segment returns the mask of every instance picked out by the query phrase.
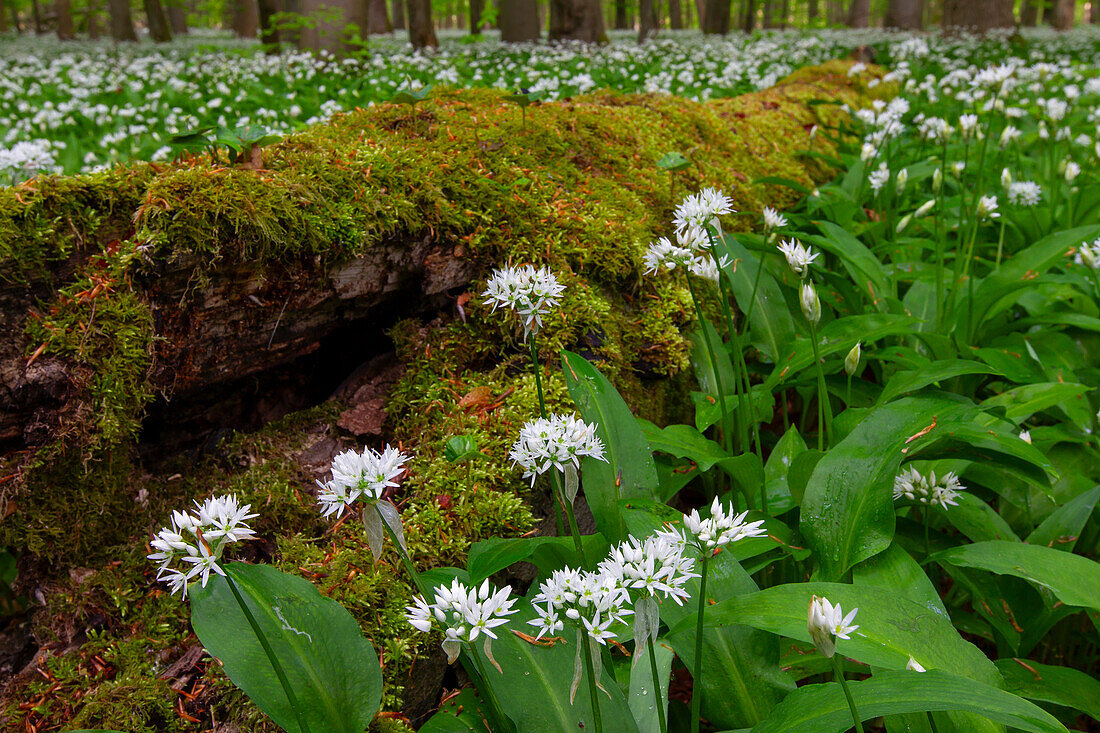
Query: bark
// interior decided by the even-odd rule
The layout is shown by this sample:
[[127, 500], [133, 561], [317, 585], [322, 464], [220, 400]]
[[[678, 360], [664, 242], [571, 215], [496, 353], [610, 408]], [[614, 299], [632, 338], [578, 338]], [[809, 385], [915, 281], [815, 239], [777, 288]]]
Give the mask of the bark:
[[[1055, 29], [1063, 31], [1071, 29], [1074, 25], [1075, 7], [1075, 0], [1054, 0], [1052, 8], [1052, 25]], [[1094, 3], [1098, 0], [1093, 0]]]
[[626, 0], [614, 0], [614, 16], [613, 27], [617, 30], [622, 30], [628, 28], [627, 7]]
[[5, 14], [6, 10], [4, 0], [0, 0], [0, 33], [5, 33], [8, 29], [8, 20]]
[[349, 26], [354, 26], [361, 32], [367, 28], [366, 3], [361, 0], [301, 0], [300, 13], [316, 20], [314, 26], [302, 28], [298, 37], [297, 44], [300, 49], [315, 51], [324, 50], [338, 56], [344, 56], [349, 49], [346, 34]]
[[670, 29], [679, 30], [684, 27], [683, 18], [683, 13], [680, 0], [669, 0], [669, 15]]
[[638, 42], [641, 43], [656, 36], [659, 27], [659, 23], [657, 13], [656, 0], [640, 0], [639, 5], [639, 29]]
[[1100, 0], [1092, 0], [1090, 12], [1090, 21], [1094, 24], [1100, 24]]
[[762, 29], [770, 29], [774, 27], [773, 19], [774, 5], [773, 0], [764, 0], [762, 8]]
[[137, 37], [132, 18], [129, 0], [108, 0], [111, 23], [111, 33], [114, 40], [120, 42], [137, 42]]
[[397, 30], [403, 30], [407, 27], [406, 18], [406, 9], [404, 0], [392, 0], [391, 11], [391, 15], [393, 27]]
[[852, 28], [865, 28], [869, 26], [870, 4], [870, 0], [851, 0], [849, 7], [847, 19], [847, 25]]
[[538, 12], [537, 0], [499, 0], [499, 22], [502, 42], [515, 43], [537, 41], [540, 36], [540, 24]]
[[471, 35], [477, 35], [481, 33], [480, 19], [484, 10], [484, 4], [483, 0], [469, 0], [469, 27]]
[[367, 31], [368, 35], [387, 34], [392, 33], [393, 28], [389, 18], [386, 0], [367, 0]]
[[257, 0], [232, 0], [230, 7], [232, 11], [232, 24], [235, 34], [241, 38], [257, 38], [259, 27], [259, 14]]
[[807, 16], [809, 25], [813, 25], [819, 16], [820, 13], [818, 0], [808, 0], [807, 7]]
[[606, 43], [608, 39], [599, 0], [550, 0], [550, 23], [549, 36], [551, 41], [566, 40], [574, 40], [589, 43]]
[[1021, 6], [1020, 13], [1020, 22], [1022, 26], [1029, 27], [1033, 27], [1037, 25], [1039, 13], [1039, 4], [1040, 0], [1024, 0]]
[[171, 41], [172, 35], [167, 16], [159, 0], [143, 0], [150, 37], [154, 42], [161, 43]]
[[845, 10], [841, 0], [826, 0], [827, 16], [827, 20], [828, 24], [833, 25], [843, 23], [846, 16]]
[[438, 41], [434, 29], [431, 12], [431, 0], [408, 0], [407, 4], [408, 12], [409, 39], [414, 48], [438, 47]]
[[59, 40], [72, 40], [75, 36], [73, 19], [72, 15], [71, 0], [56, 0], [55, 9], [57, 20], [57, 35]]
[[745, 33], [750, 33], [755, 29], [756, 15], [756, 0], [746, 0], [745, 5], [745, 10], [742, 17], [741, 28]]
[[31, 6], [34, 29], [36, 34], [40, 35], [44, 33], [40, 9], [37, 0], [32, 0]]
[[171, 30], [174, 35], [185, 35], [189, 33], [187, 22], [186, 10], [178, 0], [174, 0], [167, 6], [167, 14]]
[[280, 32], [274, 28], [273, 17], [279, 10], [278, 0], [258, 0], [258, 9], [260, 38], [268, 54], [279, 54]]
[[712, 34], [727, 35], [730, 29], [730, 18], [731, 4], [730, 0], [705, 0], [704, 4], [702, 29], [705, 34]]
[[1014, 5], [1012, 0], [943, 0], [943, 28], [948, 29], [956, 26], [982, 32], [995, 28], [1009, 28], [1015, 25], [1013, 10]]
[[885, 25], [889, 27], [910, 30], [919, 30], [922, 25], [922, 5], [921, 0], [889, 0]]

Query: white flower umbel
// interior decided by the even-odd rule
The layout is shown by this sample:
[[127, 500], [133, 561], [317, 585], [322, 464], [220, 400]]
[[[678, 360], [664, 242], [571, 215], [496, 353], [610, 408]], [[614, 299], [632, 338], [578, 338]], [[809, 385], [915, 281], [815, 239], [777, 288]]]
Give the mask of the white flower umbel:
[[576, 628], [577, 640], [573, 679], [570, 690], [570, 702], [572, 703], [582, 675], [585, 649], [592, 656], [594, 680], [598, 688], [603, 689], [598, 682], [601, 672], [601, 655], [598, 647], [617, 636], [616, 626], [625, 624], [625, 617], [634, 613], [629, 607], [630, 596], [626, 589], [611, 576], [601, 571], [585, 572], [568, 567], [553, 572], [550, 578], [540, 584], [539, 592], [531, 601], [539, 617], [527, 622], [538, 629], [537, 638], [563, 630], [566, 625]]
[[154, 551], [146, 558], [159, 564], [156, 578], [167, 583], [172, 594], [179, 590], [182, 597], [186, 597], [190, 583], [197, 577], [204, 588], [211, 572], [226, 575], [219, 562], [228, 544], [255, 538], [254, 533], [244, 522], [259, 515], [249, 513], [250, 505], [241, 506], [233, 495], [209, 498], [190, 512], [173, 512], [170, 525], [160, 530], [150, 544]]
[[775, 209], [771, 207], [765, 206], [762, 212], [763, 220], [765, 231], [769, 233], [778, 228], [787, 226], [788, 222], [785, 216], [781, 214]]
[[733, 212], [732, 200], [725, 196], [719, 189], [707, 188], [688, 196], [676, 208], [674, 214], [674, 222], [677, 233], [691, 228], [704, 229], [709, 226], [719, 229], [718, 217]]
[[1009, 184], [1007, 188], [1007, 196], [1010, 203], [1017, 206], [1032, 207], [1040, 203], [1042, 196], [1042, 189], [1038, 184], [1032, 181], [1017, 181]]
[[703, 557], [708, 558], [719, 548], [742, 539], [764, 535], [768, 532], [763, 527], [763, 520], [752, 522], [745, 522], [748, 512], [734, 515], [731, 507], [721, 504], [716, 496], [710, 507], [711, 516], [703, 519], [696, 508], [683, 518], [686, 534], [682, 534], [676, 530], [666, 530], [660, 533], [669, 541], [691, 546]]
[[553, 414], [548, 418], [538, 418], [523, 424], [518, 439], [511, 448], [509, 456], [514, 464], [524, 469], [524, 478], [530, 478], [533, 487], [536, 477], [551, 468], [564, 472], [566, 480], [566, 497], [571, 504], [577, 493], [577, 473], [581, 458], [589, 457], [606, 462], [603, 443], [596, 434], [596, 426], [570, 415]]
[[989, 218], [994, 219], [999, 218], [1001, 214], [997, 213], [998, 201], [995, 195], [980, 196], [976, 210], [976, 215], [981, 219]]
[[483, 294], [486, 305], [491, 305], [494, 313], [498, 307], [510, 308], [518, 314], [523, 321], [525, 341], [532, 333], [537, 333], [542, 323], [542, 317], [558, 305], [565, 286], [560, 283], [550, 269], [545, 267], [537, 269], [530, 264], [518, 267], [505, 267], [493, 273]]
[[891, 172], [886, 163], [882, 161], [876, 169], [869, 174], [868, 180], [873, 193], [877, 195], [889, 179]]
[[1100, 237], [1092, 242], [1082, 242], [1075, 255], [1075, 263], [1086, 266], [1093, 270], [1100, 270]]
[[893, 492], [894, 500], [905, 499], [912, 502], [928, 505], [939, 505], [945, 510], [950, 506], [957, 506], [957, 496], [965, 489], [954, 472], [948, 472], [939, 480], [934, 472], [924, 475], [912, 466], [909, 466], [895, 477]]
[[413, 597], [413, 605], [407, 607], [406, 617], [410, 624], [423, 633], [428, 633], [435, 622], [442, 630], [445, 636], [442, 646], [450, 664], [458, 658], [463, 643], [472, 644], [481, 636], [485, 655], [500, 672], [500, 666], [492, 656], [491, 641], [498, 638], [493, 630], [509, 622], [506, 617], [517, 612], [512, 607], [517, 600], [511, 597], [511, 586], [493, 592], [487, 580], [478, 588], [470, 588], [455, 579], [450, 586], [440, 585], [435, 588], [433, 604], [428, 604], [422, 596]]
[[398, 486], [396, 480], [405, 470], [410, 457], [398, 450], [387, 445], [381, 453], [367, 447], [361, 454], [351, 449], [339, 454], [333, 459], [331, 467], [332, 478], [326, 482], [316, 481], [319, 488], [318, 503], [323, 516], [339, 516], [359, 500], [362, 504], [360, 516], [367, 534], [369, 546], [376, 561], [380, 554], [384, 535], [383, 521], [395, 535], [403, 553], [405, 549], [403, 529], [399, 513], [394, 505], [382, 497], [385, 489]]
[[798, 239], [791, 239], [782, 242], [778, 245], [778, 249], [782, 253], [791, 269], [801, 277], [805, 277], [809, 270], [810, 266], [820, 253], [814, 253], [810, 247], [806, 247]]
[[833, 606], [827, 599], [813, 595], [808, 607], [808, 629], [811, 639], [819, 651], [827, 658], [832, 658], [836, 652], [836, 639], [849, 640], [851, 633], [857, 630], [860, 626], [851, 624], [858, 612], [858, 608], [852, 610], [848, 615], [844, 616], [840, 605]]
[[681, 267], [690, 267], [695, 258], [693, 251], [689, 248], [673, 244], [667, 237], [662, 237], [649, 246], [643, 258], [646, 274], [655, 274], [661, 271], [673, 271]]

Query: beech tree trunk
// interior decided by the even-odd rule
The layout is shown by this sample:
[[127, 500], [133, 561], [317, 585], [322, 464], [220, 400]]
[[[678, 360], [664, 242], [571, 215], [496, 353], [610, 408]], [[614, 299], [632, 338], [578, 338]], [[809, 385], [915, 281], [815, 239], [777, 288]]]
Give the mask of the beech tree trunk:
[[274, 28], [273, 17], [279, 10], [278, 0], [258, 0], [257, 6], [258, 10], [260, 38], [267, 54], [279, 54], [280, 32]]
[[392, 0], [391, 9], [391, 16], [393, 27], [397, 30], [403, 30], [407, 28], [406, 16], [406, 12], [404, 0]]
[[32, 0], [31, 4], [32, 18], [35, 32], [38, 36], [44, 33], [40, 9], [38, 4], [38, 0]]
[[59, 40], [72, 40], [75, 36], [73, 19], [72, 15], [71, 0], [56, 0], [55, 6], [55, 10], [57, 18], [57, 36]]
[[[1054, 0], [1052, 8], [1052, 26], [1056, 29], [1062, 31], [1068, 30], [1072, 28], [1074, 24], [1075, 8], [1075, 0]], [[1093, 0], [1094, 3], [1098, 0]]]
[[232, 0], [227, 7], [232, 13], [232, 26], [237, 37], [244, 38], [254, 38], [258, 36], [259, 26], [259, 13], [257, 0]]
[[704, 0], [704, 7], [701, 26], [704, 34], [712, 34], [727, 35], [730, 29], [730, 18], [731, 4], [730, 0]]
[[550, 0], [550, 23], [549, 36], [551, 41], [562, 40], [574, 40], [590, 43], [606, 43], [608, 39], [599, 0]]
[[756, 0], [746, 0], [745, 5], [745, 10], [741, 19], [741, 29], [746, 33], [750, 33], [755, 29], [756, 17]]
[[639, 5], [639, 26], [638, 43], [642, 43], [656, 36], [659, 26], [656, 3], [656, 0], [640, 0]]
[[1039, 8], [1038, 4], [1039, 0], [1024, 0], [1021, 6], [1020, 13], [1020, 22], [1022, 26], [1029, 27], [1033, 27], [1037, 25], [1039, 13]]
[[[704, 28], [705, 8], [705, 4], [706, 0], [693, 0], [693, 6], [695, 10], [697, 21], [697, 26], [700, 30]], [[689, 27], [690, 25], [690, 17], [689, 19]]]
[[870, 0], [851, 0], [847, 18], [847, 25], [852, 28], [865, 28], [869, 26], [870, 4]]
[[678, 30], [682, 29], [684, 27], [683, 18], [683, 13], [680, 0], [669, 0], [669, 24], [671, 29]]
[[774, 5], [773, 0], [764, 0], [762, 8], [762, 29], [770, 29], [774, 27], [773, 19]]
[[137, 38], [131, 13], [129, 0], [108, 0], [111, 25], [112, 38], [118, 42], [136, 42]]
[[408, 0], [407, 4], [408, 12], [409, 39], [414, 48], [438, 47], [438, 41], [434, 29], [431, 12], [431, 0]]
[[1100, 0], [1092, 0], [1090, 12], [1090, 21], [1094, 24], [1100, 24]]
[[5, 14], [6, 10], [5, 5], [5, 0], [0, 0], [0, 33], [6, 32], [8, 29], [8, 20]]
[[626, 0], [614, 0], [614, 15], [613, 28], [617, 30], [622, 30], [628, 28], [627, 7]]
[[537, 41], [540, 37], [540, 24], [538, 11], [537, 0], [499, 0], [499, 14], [498, 18], [501, 31], [501, 41], [511, 43], [517, 43]]
[[160, 43], [171, 41], [172, 35], [167, 16], [159, 0], [143, 0], [150, 36], [153, 41]]
[[484, 10], [484, 4], [483, 0], [469, 0], [469, 11], [470, 15], [469, 22], [469, 29], [471, 34], [476, 35], [481, 33], [480, 19]]
[[367, 0], [367, 33], [370, 35], [387, 34], [392, 33], [393, 28], [389, 18], [386, 0]]
[[173, 35], [185, 35], [189, 33], [187, 22], [186, 10], [178, 0], [172, 0], [167, 7], [167, 14], [170, 27]]
[[807, 7], [807, 16], [809, 25], [813, 25], [819, 16], [820, 13], [818, 0], [808, 0]]
[[889, 0], [886, 18], [886, 27], [896, 28], [908, 30], [919, 30], [922, 26], [922, 5], [921, 0]]
[[1013, 13], [1014, 4], [1012, 0], [943, 0], [943, 28], [959, 27], [984, 32], [994, 28], [1009, 28], [1015, 25]]

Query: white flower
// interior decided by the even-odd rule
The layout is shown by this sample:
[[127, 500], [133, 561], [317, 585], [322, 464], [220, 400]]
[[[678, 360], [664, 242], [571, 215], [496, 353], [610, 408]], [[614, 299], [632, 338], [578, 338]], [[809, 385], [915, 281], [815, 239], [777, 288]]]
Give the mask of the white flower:
[[881, 162], [876, 170], [871, 172], [868, 179], [873, 192], [877, 195], [890, 178], [890, 170], [885, 162]]
[[527, 623], [539, 629], [538, 638], [562, 629], [567, 622], [589, 636], [594, 641], [602, 645], [617, 634], [610, 629], [614, 624], [624, 623], [624, 617], [633, 613], [627, 606], [630, 600], [629, 593], [610, 576], [601, 571], [585, 572], [567, 567], [553, 572], [550, 578], [540, 583], [539, 592], [532, 600], [539, 617]]
[[1013, 182], [1013, 178], [1008, 168], [1007, 167], [1002, 169], [1001, 178], [1002, 187], [1006, 189], [1006, 190], [1010, 188]]
[[924, 673], [927, 670], [910, 655], [906, 668], [907, 670]]
[[1042, 189], [1038, 184], [1032, 181], [1017, 181], [1012, 183], [1008, 186], [1007, 195], [1010, 203], [1018, 206], [1031, 207], [1037, 205], [1040, 201], [1042, 197]]
[[771, 207], [765, 206], [763, 209], [763, 218], [765, 231], [770, 231], [781, 227], [785, 227], [788, 223], [786, 217], [779, 213]]
[[558, 305], [565, 288], [547, 267], [535, 269], [531, 264], [518, 267], [506, 267], [494, 272], [488, 282], [484, 293], [486, 305], [491, 305], [494, 312], [499, 307], [507, 307], [516, 312], [523, 320], [525, 340], [532, 333], [537, 333], [542, 323], [542, 316]]
[[978, 123], [978, 119], [976, 115], [970, 114], [965, 114], [960, 116], [959, 121], [959, 129], [964, 140], [968, 140], [973, 136], [977, 129]]
[[732, 507], [723, 506], [716, 496], [711, 505], [711, 516], [703, 519], [696, 508], [682, 518], [686, 532], [684, 536], [675, 530], [669, 530], [659, 533], [669, 542], [691, 545], [704, 557], [709, 557], [718, 548], [745, 538], [767, 535], [767, 530], [762, 527], [764, 521], [746, 522], [747, 511], [735, 516], [732, 512]]
[[1080, 165], [1073, 161], [1066, 161], [1064, 168], [1064, 177], [1067, 183], [1072, 184], [1081, 171]]
[[821, 309], [820, 302], [812, 282], [806, 281], [802, 283], [800, 290], [800, 302], [802, 310], [805, 316], [810, 323], [815, 325], [820, 321], [821, 315]]
[[1021, 131], [1013, 125], [1010, 124], [1005, 127], [1000, 136], [999, 141], [1000, 148], [1005, 148], [1010, 144], [1021, 136]]
[[349, 449], [334, 457], [331, 466], [332, 479], [326, 483], [316, 482], [320, 489], [318, 500], [323, 516], [327, 517], [334, 514], [338, 517], [360, 497], [370, 503], [381, 499], [386, 488], [397, 487], [396, 478], [402, 474], [410, 457], [387, 445], [381, 454], [367, 447], [361, 454]]
[[909, 466], [895, 477], [893, 492], [894, 500], [903, 499], [928, 505], [938, 505], [946, 510], [948, 506], [957, 506], [956, 497], [965, 489], [954, 472], [950, 472], [943, 476], [942, 481], [938, 481], [934, 471], [925, 476], [912, 466]]
[[795, 273], [803, 277], [807, 274], [809, 266], [820, 254], [812, 252], [811, 248], [803, 246], [799, 240], [795, 239], [791, 239], [780, 243], [777, 247], [786, 259], [788, 264]]
[[689, 579], [699, 575], [693, 572], [694, 559], [683, 555], [683, 545], [666, 534], [655, 533], [640, 541], [632, 537], [611, 550], [608, 557], [598, 565], [599, 571], [629, 591], [635, 591], [638, 595], [658, 598], [671, 598], [679, 606], [690, 596], [684, 587]]
[[990, 218], [992, 219], [999, 218], [1000, 214], [997, 212], [998, 204], [997, 197], [993, 195], [981, 196], [976, 209], [976, 213], [979, 218]]
[[484, 640], [484, 649], [489, 659], [496, 665], [491, 652], [491, 640], [499, 638], [494, 630], [509, 622], [506, 617], [517, 612], [512, 607], [516, 601], [511, 595], [510, 585], [493, 592], [487, 579], [478, 589], [469, 588], [455, 578], [450, 586], [442, 585], [435, 587], [434, 603], [429, 604], [420, 596], [414, 597], [412, 605], [406, 608], [406, 618], [413, 627], [425, 633], [431, 629], [434, 620], [444, 632], [443, 650], [447, 653], [449, 663], [453, 663], [458, 656], [461, 643], [472, 643], [480, 637]]
[[1082, 242], [1075, 256], [1075, 262], [1086, 266], [1094, 270], [1100, 270], [1100, 237], [1091, 243], [1086, 242]]
[[694, 260], [694, 254], [690, 249], [672, 244], [666, 237], [662, 237], [648, 247], [643, 259], [646, 274], [653, 274], [661, 270], [673, 271], [678, 267], [689, 267]]
[[895, 176], [895, 189], [897, 194], [901, 195], [904, 191], [907, 185], [908, 177], [908, 172], [906, 168], [902, 168]]
[[848, 615], [844, 616], [840, 605], [833, 606], [827, 599], [813, 595], [808, 608], [808, 631], [813, 642], [819, 651], [825, 656], [830, 658], [834, 656], [836, 649], [836, 639], [849, 640], [850, 634], [860, 627], [851, 623], [857, 614], [858, 608], [852, 610]]
[[524, 478], [530, 478], [533, 486], [536, 477], [552, 467], [565, 473], [567, 465], [577, 469], [583, 456], [605, 461], [603, 443], [596, 434], [596, 426], [572, 416], [555, 414], [547, 418], [539, 418], [528, 422], [521, 428], [519, 438], [512, 446], [509, 455], [514, 465], [518, 465], [524, 469]]
[[674, 222], [677, 232], [691, 228], [705, 229], [708, 225], [716, 225], [718, 216], [732, 213], [732, 200], [725, 196], [723, 192], [713, 188], [706, 188], [695, 194], [687, 196], [677, 208], [674, 213]]
[[1019, 432], [1019, 438], [1030, 445], [1032, 442], [1030, 431], [1024, 429]]
[[[170, 525], [161, 529], [149, 544], [154, 551], [146, 557], [159, 564], [156, 578], [169, 584], [172, 593], [179, 591], [185, 598], [191, 580], [198, 575], [202, 588], [206, 585], [211, 572], [225, 576], [218, 562], [229, 544], [254, 538], [255, 534], [244, 522], [259, 515], [249, 513], [250, 505], [240, 505], [234, 495], [208, 498], [204, 503], [195, 502], [195, 508], [191, 513], [173, 512]], [[172, 567], [176, 560], [189, 564], [191, 568]]]

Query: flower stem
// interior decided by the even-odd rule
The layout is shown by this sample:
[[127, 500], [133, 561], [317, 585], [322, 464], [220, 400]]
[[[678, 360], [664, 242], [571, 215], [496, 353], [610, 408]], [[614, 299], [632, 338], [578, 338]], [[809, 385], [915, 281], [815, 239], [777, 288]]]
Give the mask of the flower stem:
[[490, 715], [496, 720], [499, 727], [493, 729], [505, 731], [510, 730], [509, 720], [503, 711], [488, 681], [489, 677], [479, 656], [471, 644], [467, 644], [466, 656], [470, 658], [482, 684], [478, 687], [490, 708]]
[[835, 678], [840, 684], [843, 691], [855, 725], [855, 728], [858, 733], [864, 733], [860, 717], [846, 680], [841, 666], [840, 657], [834, 654], [832, 660]]
[[425, 599], [430, 598], [430, 590], [424, 584], [414, 564], [399, 540], [395, 532], [385, 520], [376, 504], [373, 507], [374, 511], [378, 512], [384, 529], [388, 534], [412, 581]]
[[655, 644], [651, 641], [647, 644], [655, 701], [657, 709], [660, 733], [666, 733], [667, 729], [665, 710], [665, 703], [666, 699], [663, 695], [661, 688], [655, 653]]
[[691, 708], [691, 733], [699, 733], [701, 719], [700, 716], [702, 689], [703, 624], [706, 601], [707, 572], [710, 558], [706, 556], [704, 550], [704, 557], [700, 558], [701, 570], [700, 589], [699, 593], [695, 645], [695, 663], [693, 673], [693, 686]]
[[530, 336], [531, 338], [531, 345], [530, 352], [535, 378], [541, 417], [545, 419], [548, 417], [545, 402], [541, 379], [541, 372], [536, 343], [535, 333], [533, 331]]
[[827, 434], [831, 433], [831, 409], [822, 365], [819, 353], [819, 347], [816, 329], [816, 325], [811, 321], [809, 323], [815, 366], [817, 374], [818, 396], [818, 450], [824, 450], [826, 443]]
[[595, 679], [594, 664], [593, 665], [591, 642], [587, 634], [582, 635], [584, 650], [584, 657], [593, 717], [593, 724], [595, 733], [602, 733], [602, 723], [597, 692], [597, 680]]
[[550, 474], [550, 480], [553, 494], [556, 496], [567, 519], [570, 532], [573, 538], [576, 551], [582, 565], [587, 566], [587, 561], [584, 552], [579, 528], [572, 505], [565, 495], [564, 488], [561, 484], [557, 470], [551, 469]]
[[265, 653], [274, 670], [294, 714], [301, 733], [310, 733], [310, 729], [303, 719], [296, 697], [282, 667], [268, 641], [259, 626], [251, 611], [248, 607], [230, 574], [226, 572], [225, 578], [229, 587]]
[[727, 452], [731, 452], [731, 433], [729, 421], [729, 415], [726, 404], [724, 391], [718, 366], [717, 356], [711, 341], [706, 322], [690, 275], [685, 275], [691, 297], [697, 314], [697, 318], [707, 351], [710, 358], [715, 382], [714, 386], [722, 415], [722, 427], [723, 447]]
[[938, 729], [935, 723], [934, 718], [931, 711], [926, 711], [927, 719], [932, 733], [939, 733]]

